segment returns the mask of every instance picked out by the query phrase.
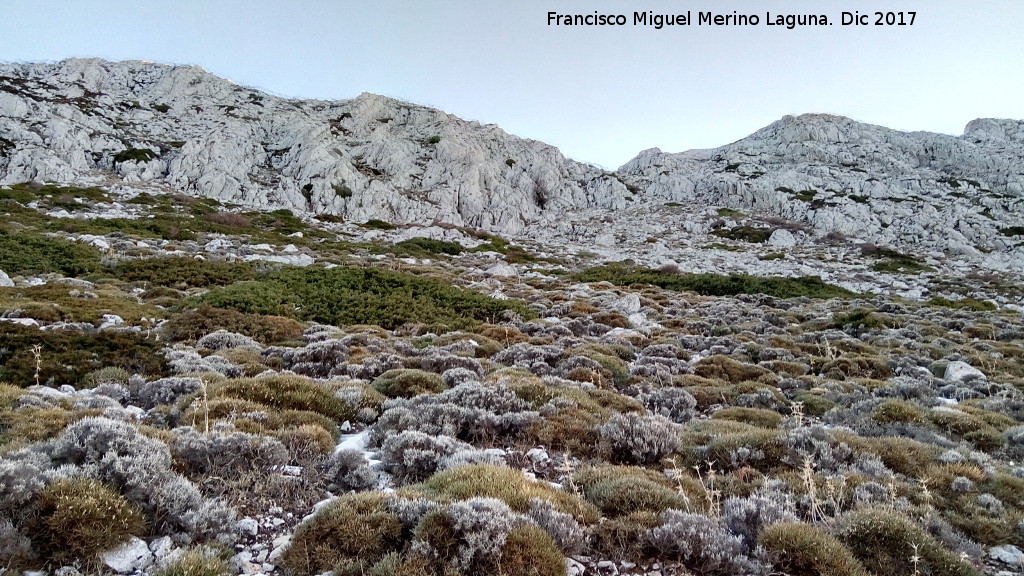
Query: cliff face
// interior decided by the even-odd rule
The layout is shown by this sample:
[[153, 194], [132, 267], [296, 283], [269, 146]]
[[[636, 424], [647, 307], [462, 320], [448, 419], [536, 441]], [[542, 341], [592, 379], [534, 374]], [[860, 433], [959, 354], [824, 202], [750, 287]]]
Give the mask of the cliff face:
[[242, 87], [204, 72], [201, 68], [93, 60], [67, 60], [57, 64], [0, 65], [0, 134], [4, 139], [0, 183], [31, 181], [160, 182], [178, 191], [261, 208], [284, 207], [303, 212], [332, 213], [350, 218], [418, 222], [438, 220], [515, 234], [544, 211], [586, 206], [622, 208], [626, 191], [622, 183], [598, 169], [566, 159], [553, 146], [512, 136], [495, 126], [464, 121], [444, 112], [370, 94], [339, 102], [287, 100]]
[[466, 121], [434, 109], [369, 94], [338, 101], [287, 100], [236, 85], [194, 67], [94, 60], [68, 60], [54, 64], [0, 64], [0, 184], [32, 180], [156, 187], [258, 208], [286, 207], [299, 212], [337, 214], [351, 220], [378, 219], [401, 222], [441, 221], [509, 234], [530, 233], [531, 223], [564, 223], [579, 209], [653, 208], [667, 201], [723, 206], [775, 215], [809, 225], [814, 236], [837, 232], [864, 241], [917, 247], [926, 251], [981, 260], [1003, 267], [1024, 259], [1017, 227], [1024, 225], [1024, 121], [981, 119], [969, 123], [963, 136], [902, 132], [828, 115], [786, 117], [740, 141], [716, 149], [670, 154], [648, 149], [613, 173], [564, 158], [555, 147], [507, 134], [498, 127]]
[[647, 196], [679, 201], [698, 201], [742, 209], [763, 210], [809, 224], [822, 233], [835, 231], [879, 243], [912, 244], [949, 253], [975, 255], [982, 251], [1011, 251], [1022, 239], [1000, 231], [1020, 224], [1024, 195], [1024, 121], [986, 119], [971, 121], [962, 137], [921, 132], [907, 133], [860, 123], [838, 116], [810, 114], [782, 119], [737, 142], [713, 150], [668, 154], [655, 149], [643, 152], [620, 169], [625, 179], [646, 190]]

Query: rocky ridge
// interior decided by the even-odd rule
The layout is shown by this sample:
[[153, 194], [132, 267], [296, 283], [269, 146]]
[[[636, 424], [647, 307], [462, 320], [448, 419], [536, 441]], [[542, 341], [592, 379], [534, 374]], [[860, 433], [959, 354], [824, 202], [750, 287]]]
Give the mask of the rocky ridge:
[[[784, 118], [740, 141], [715, 149], [669, 154], [656, 149], [644, 151], [614, 173], [564, 158], [553, 146], [509, 135], [496, 126], [466, 121], [437, 110], [370, 94], [339, 101], [307, 101], [281, 98], [234, 84], [195, 67], [74, 59], [52, 64], [3, 64], [0, 73], [0, 184], [36, 181], [153, 187], [262, 209], [283, 207], [305, 214], [334, 214], [353, 221], [372, 220], [424, 224], [436, 221], [559, 243], [581, 237], [572, 228], [588, 227], [586, 211], [610, 211], [609, 232], [627, 236], [638, 219], [662, 228], [669, 244], [685, 243], [686, 234], [711, 232], [723, 223], [691, 215], [709, 204], [802, 224], [800, 234], [780, 233], [777, 245], [819, 246], [826, 237], [911, 248], [934, 260], [997, 271], [1018, 270], [1024, 261], [1020, 209], [1024, 178], [1018, 167], [1024, 154], [1021, 121], [984, 119], [972, 121], [960, 137], [921, 132], [907, 133], [818, 113]], [[689, 209], [680, 223], [660, 213], [667, 203], [682, 203]], [[753, 226], [773, 232], [780, 226], [762, 220]]]

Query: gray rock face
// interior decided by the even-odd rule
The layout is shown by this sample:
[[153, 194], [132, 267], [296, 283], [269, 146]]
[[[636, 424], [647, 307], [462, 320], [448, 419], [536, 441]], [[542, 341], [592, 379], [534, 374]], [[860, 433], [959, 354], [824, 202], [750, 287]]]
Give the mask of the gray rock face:
[[841, 116], [809, 114], [796, 117], [788, 116], [735, 143], [715, 149], [669, 154], [656, 149], [646, 150], [618, 170], [624, 181], [644, 191], [646, 196], [675, 201], [700, 202], [743, 210], [762, 210], [812, 226], [818, 234], [839, 233], [864, 242], [883, 244], [909, 244], [947, 254], [972, 256], [998, 269], [1009, 259], [1019, 263], [1024, 255], [1024, 247], [1012, 227], [1024, 224], [1024, 177], [1018, 168], [1024, 158], [1024, 121], [984, 119], [972, 121], [960, 137], [922, 132], [908, 133], [856, 122]]
[[156, 182], [180, 192], [261, 208], [286, 207], [300, 212], [333, 213], [358, 222], [373, 218], [401, 222], [443, 221], [514, 233], [545, 211], [586, 206], [623, 208], [627, 192], [620, 180], [592, 166], [568, 160], [553, 146], [512, 136], [495, 126], [461, 120], [444, 112], [370, 94], [335, 102], [282, 99], [239, 86], [192, 66], [167, 66], [135, 61], [113, 63], [95, 59], [72, 59], [53, 64], [0, 64], [0, 132], [9, 141], [0, 157], [0, 183], [16, 183], [30, 180], [68, 182], [121, 180], [127, 183]]
[[13, 287], [14, 284], [11, 278], [2, 270], [0, 270], [0, 287]]

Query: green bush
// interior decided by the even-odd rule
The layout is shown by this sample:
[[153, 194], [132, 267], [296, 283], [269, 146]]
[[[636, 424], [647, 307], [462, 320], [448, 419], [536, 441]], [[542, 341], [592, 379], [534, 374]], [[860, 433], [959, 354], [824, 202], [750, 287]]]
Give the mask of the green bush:
[[148, 148], [139, 149], [133, 148], [129, 148], [115, 154], [113, 159], [115, 164], [126, 162], [147, 162], [159, 156], [159, 154]]
[[452, 241], [445, 241], [420, 237], [400, 241], [394, 245], [396, 253], [400, 252], [414, 256], [420, 256], [428, 254], [460, 255], [466, 248], [459, 243]]
[[167, 257], [163, 258], [150, 258], [120, 263], [110, 271], [119, 278], [131, 282], [144, 282], [156, 286], [206, 287], [211, 286], [222, 286], [253, 277], [256, 271], [252, 264], [241, 262], [224, 262], [201, 260], [185, 257]]
[[[849, 513], [842, 518], [837, 526], [836, 535], [862, 563], [866, 569], [880, 576], [902, 576], [915, 573], [915, 568], [921, 573], [936, 576], [978, 576], [978, 571], [942, 545], [926, 531], [914, 523], [904, 515], [893, 511], [868, 508]], [[910, 559], [916, 555], [919, 559], [917, 566]]]
[[5, 323], [0, 333], [0, 380], [24, 387], [35, 384], [36, 361], [32, 350], [35, 345], [40, 345], [40, 360], [39, 383], [56, 386], [68, 384], [78, 387], [89, 372], [108, 367], [121, 368], [133, 374], [144, 374], [150, 378], [168, 375], [168, 366], [164, 357], [162, 343], [133, 334], [105, 331], [94, 334], [62, 330], [42, 331], [34, 327], [26, 327]]
[[437, 393], [449, 388], [438, 374], [416, 369], [393, 369], [385, 372], [376, 378], [371, 384], [373, 388], [388, 397], [393, 398], [401, 397], [408, 398], [425, 393]]
[[144, 514], [111, 488], [96, 480], [84, 478], [58, 480], [39, 492], [39, 506], [44, 532], [44, 547], [53, 559], [64, 562], [82, 561], [92, 564], [98, 554], [126, 542], [130, 537], [144, 535], [146, 524]]
[[930, 306], [981, 311], [991, 311], [996, 310], [996, 306], [993, 302], [987, 301], [982, 301], [972, 298], [965, 298], [953, 301], [943, 297], [932, 297], [926, 304]]
[[383, 558], [385, 554], [398, 551], [401, 544], [402, 526], [397, 516], [388, 511], [385, 494], [377, 492], [348, 493], [324, 506], [310, 519], [299, 526], [281, 559], [282, 566], [291, 574], [319, 574], [331, 570], [341, 562], [373, 563]]
[[409, 322], [460, 328], [495, 319], [505, 310], [512, 310], [529, 319], [536, 315], [521, 302], [497, 300], [476, 292], [454, 286], [441, 280], [379, 269], [340, 266], [332, 269], [314, 268], [287, 268], [261, 276], [258, 281], [241, 282], [228, 287], [212, 289], [195, 302], [255, 314], [274, 314], [335, 325], [378, 325], [388, 330]]
[[77, 276], [97, 270], [100, 265], [100, 253], [95, 247], [37, 234], [17, 233], [9, 233], [0, 228], [0, 269], [11, 275], [20, 274], [36, 274], [56, 272], [71, 276]]
[[848, 298], [856, 295], [843, 288], [825, 283], [818, 277], [785, 278], [781, 277], [757, 277], [746, 275], [680, 274], [618, 263], [613, 263], [587, 269], [571, 276], [576, 280], [584, 282], [594, 282], [607, 281], [617, 285], [648, 284], [675, 291], [687, 291], [709, 296], [731, 296], [741, 294], [765, 294], [783, 298], [804, 296], [815, 298]]
[[383, 220], [375, 219], [371, 219], [366, 222], [360, 225], [364, 228], [374, 230], [392, 230], [397, 227], [392, 224]]
[[711, 232], [713, 235], [724, 238], [752, 243], [762, 243], [768, 240], [774, 230], [770, 228], [757, 228], [749, 226], [737, 226], [729, 229], [716, 229]]
[[758, 544], [764, 547], [774, 566], [784, 573], [793, 576], [869, 576], [863, 566], [841, 542], [830, 534], [811, 524], [792, 522], [794, 523], [779, 523], [768, 526], [758, 535]]

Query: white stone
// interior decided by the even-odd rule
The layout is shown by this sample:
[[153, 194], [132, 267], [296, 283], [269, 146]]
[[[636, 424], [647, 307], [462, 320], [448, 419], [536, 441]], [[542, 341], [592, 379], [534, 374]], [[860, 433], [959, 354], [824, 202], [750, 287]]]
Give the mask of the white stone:
[[503, 262], [500, 262], [485, 270], [485, 275], [493, 277], [513, 277], [518, 275], [518, 272], [514, 266]]
[[236, 522], [236, 529], [239, 533], [246, 534], [253, 536], [257, 535], [259, 531], [259, 523], [254, 519], [250, 517], [246, 517]]
[[945, 371], [944, 379], [953, 382], [959, 382], [969, 378], [978, 378], [982, 380], [988, 380], [983, 372], [962, 361], [955, 361], [948, 364]]
[[625, 315], [629, 315], [637, 313], [641, 310], [641, 303], [639, 295], [634, 293], [630, 293], [612, 302], [611, 307], [616, 310]]
[[583, 564], [572, 558], [566, 558], [567, 576], [584, 576], [586, 573], [586, 568]]
[[282, 535], [272, 541], [272, 550], [267, 559], [268, 562], [273, 563], [277, 562], [290, 544], [291, 540], [291, 535]]
[[990, 548], [988, 552], [990, 558], [1014, 567], [1024, 567], [1024, 551], [1013, 545], [1007, 544]]
[[0, 287], [14, 287], [14, 283], [8, 275], [2, 270], [0, 270]]
[[546, 450], [542, 448], [533, 448], [527, 451], [526, 455], [532, 462], [537, 463], [544, 462], [550, 460], [550, 458]]
[[124, 319], [119, 316], [112, 314], [103, 314], [102, 317], [103, 321], [99, 327], [100, 331], [101, 330], [114, 327], [122, 326], [124, 323]]
[[133, 537], [127, 543], [114, 549], [104, 552], [100, 556], [104, 564], [112, 570], [120, 574], [126, 574], [142, 570], [153, 564], [154, 558], [146, 542], [138, 537]]
[[173, 548], [173, 542], [169, 536], [165, 536], [154, 539], [149, 545], [149, 549], [153, 554], [156, 561], [158, 562], [169, 555]]
[[772, 247], [785, 248], [793, 247], [797, 245], [797, 241], [794, 235], [790, 231], [783, 228], [779, 228], [772, 233], [766, 242], [767, 245]]

